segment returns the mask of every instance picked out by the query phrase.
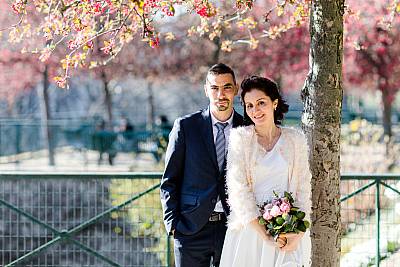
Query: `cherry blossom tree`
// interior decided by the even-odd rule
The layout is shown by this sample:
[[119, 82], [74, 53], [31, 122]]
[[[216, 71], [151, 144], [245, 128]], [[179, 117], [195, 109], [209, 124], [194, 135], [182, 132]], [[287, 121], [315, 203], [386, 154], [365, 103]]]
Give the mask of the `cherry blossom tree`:
[[395, 9], [400, 12], [400, 5], [394, 6], [396, 2], [386, 0], [382, 1], [369, 1], [349, 1], [350, 15], [347, 19], [346, 28], [347, 45], [345, 70], [348, 77], [347, 81], [350, 87], [355, 85], [362, 86], [367, 89], [376, 89], [382, 92], [383, 119], [384, 133], [390, 137], [392, 133], [391, 127], [392, 107], [395, 97], [400, 88], [400, 16], [395, 15]]
[[[44, 40], [40, 37], [32, 36], [28, 34], [30, 40], [24, 40], [12, 34], [8, 36], [11, 45], [6, 43], [6, 35], [3, 36], [0, 49], [0, 97], [7, 100], [10, 107], [14, 102], [15, 98], [25, 92], [34, 88], [40, 82], [42, 85], [39, 91], [44, 109], [43, 115], [44, 131], [46, 138], [49, 157], [49, 165], [55, 165], [55, 147], [52, 128], [50, 122], [52, 118], [50, 110], [49, 88], [52, 77], [56, 76], [59, 67], [60, 57], [57, 49], [51, 58], [48, 56], [44, 62], [40, 61], [43, 56], [36, 47], [43, 46]], [[10, 16], [9, 7], [6, 2], [0, 2], [0, 19], [1, 25], [9, 25], [15, 22], [15, 16]], [[39, 19], [37, 16], [32, 16], [32, 25], [37, 24]], [[30, 31], [27, 29], [22, 29], [22, 31]], [[27, 49], [32, 49], [30, 53]]]

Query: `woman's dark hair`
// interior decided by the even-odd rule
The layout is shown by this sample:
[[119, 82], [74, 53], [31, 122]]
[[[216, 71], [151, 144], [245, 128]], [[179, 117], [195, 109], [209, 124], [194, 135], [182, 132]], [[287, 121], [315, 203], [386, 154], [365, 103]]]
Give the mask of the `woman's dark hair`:
[[258, 76], [253, 76], [246, 78], [242, 81], [241, 86], [241, 100], [244, 107], [244, 122], [246, 125], [255, 124], [251, 120], [246, 111], [246, 107], [244, 102], [244, 98], [247, 93], [253, 90], [259, 90], [263, 92], [273, 101], [278, 100], [278, 104], [276, 109], [274, 112], [274, 123], [277, 125], [281, 125], [283, 120], [284, 114], [288, 112], [289, 106], [286, 102], [282, 97], [279, 91], [278, 87], [276, 83], [266, 78]]

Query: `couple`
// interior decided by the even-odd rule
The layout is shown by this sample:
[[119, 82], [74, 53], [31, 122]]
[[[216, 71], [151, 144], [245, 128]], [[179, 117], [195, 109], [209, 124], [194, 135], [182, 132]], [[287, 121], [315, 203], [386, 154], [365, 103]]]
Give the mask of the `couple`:
[[177, 119], [170, 134], [164, 174], [161, 181], [161, 199], [165, 225], [168, 233], [174, 236], [175, 265], [179, 267], [209, 267], [210, 265], [224, 267], [293, 267], [310, 265], [311, 244], [309, 232], [297, 234], [285, 234], [274, 240], [258, 222], [259, 211], [257, 205], [269, 200], [273, 197], [273, 191], [281, 194], [285, 191], [292, 192], [297, 204], [306, 214], [306, 219], [310, 220], [311, 204], [311, 176], [308, 166], [308, 150], [305, 137], [300, 131], [280, 126], [284, 115], [288, 110], [288, 106], [282, 98], [275, 83], [263, 77], [252, 76], [241, 83], [241, 97], [244, 107], [244, 118], [233, 109], [233, 100], [238, 91], [233, 70], [224, 64], [216, 64], [209, 69], [204, 88], [210, 106], [206, 109]]

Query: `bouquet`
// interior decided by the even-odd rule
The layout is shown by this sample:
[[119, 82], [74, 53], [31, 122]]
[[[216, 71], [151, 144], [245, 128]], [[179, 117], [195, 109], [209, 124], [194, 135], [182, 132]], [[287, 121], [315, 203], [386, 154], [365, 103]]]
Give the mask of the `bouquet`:
[[295, 233], [304, 232], [310, 227], [310, 223], [306, 220], [304, 220], [306, 214], [298, 208], [293, 205], [295, 201], [294, 200], [291, 193], [285, 191], [283, 197], [279, 197], [274, 190], [275, 199], [274, 197], [272, 201], [264, 203], [263, 205], [259, 206], [262, 216], [259, 217], [259, 222], [261, 225], [265, 225], [267, 230], [274, 238], [276, 240], [280, 234], [287, 233]]

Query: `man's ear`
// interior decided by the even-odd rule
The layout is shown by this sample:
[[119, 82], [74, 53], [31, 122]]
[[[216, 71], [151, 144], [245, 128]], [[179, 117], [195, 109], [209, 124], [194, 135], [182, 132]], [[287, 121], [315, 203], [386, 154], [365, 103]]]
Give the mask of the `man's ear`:
[[210, 97], [208, 95], [207, 84], [205, 84], [204, 87], [204, 92], [207, 97]]
[[235, 90], [235, 95], [234, 93], [235, 97], [238, 93], [239, 91], [239, 87], [236, 82], [234, 86]]

